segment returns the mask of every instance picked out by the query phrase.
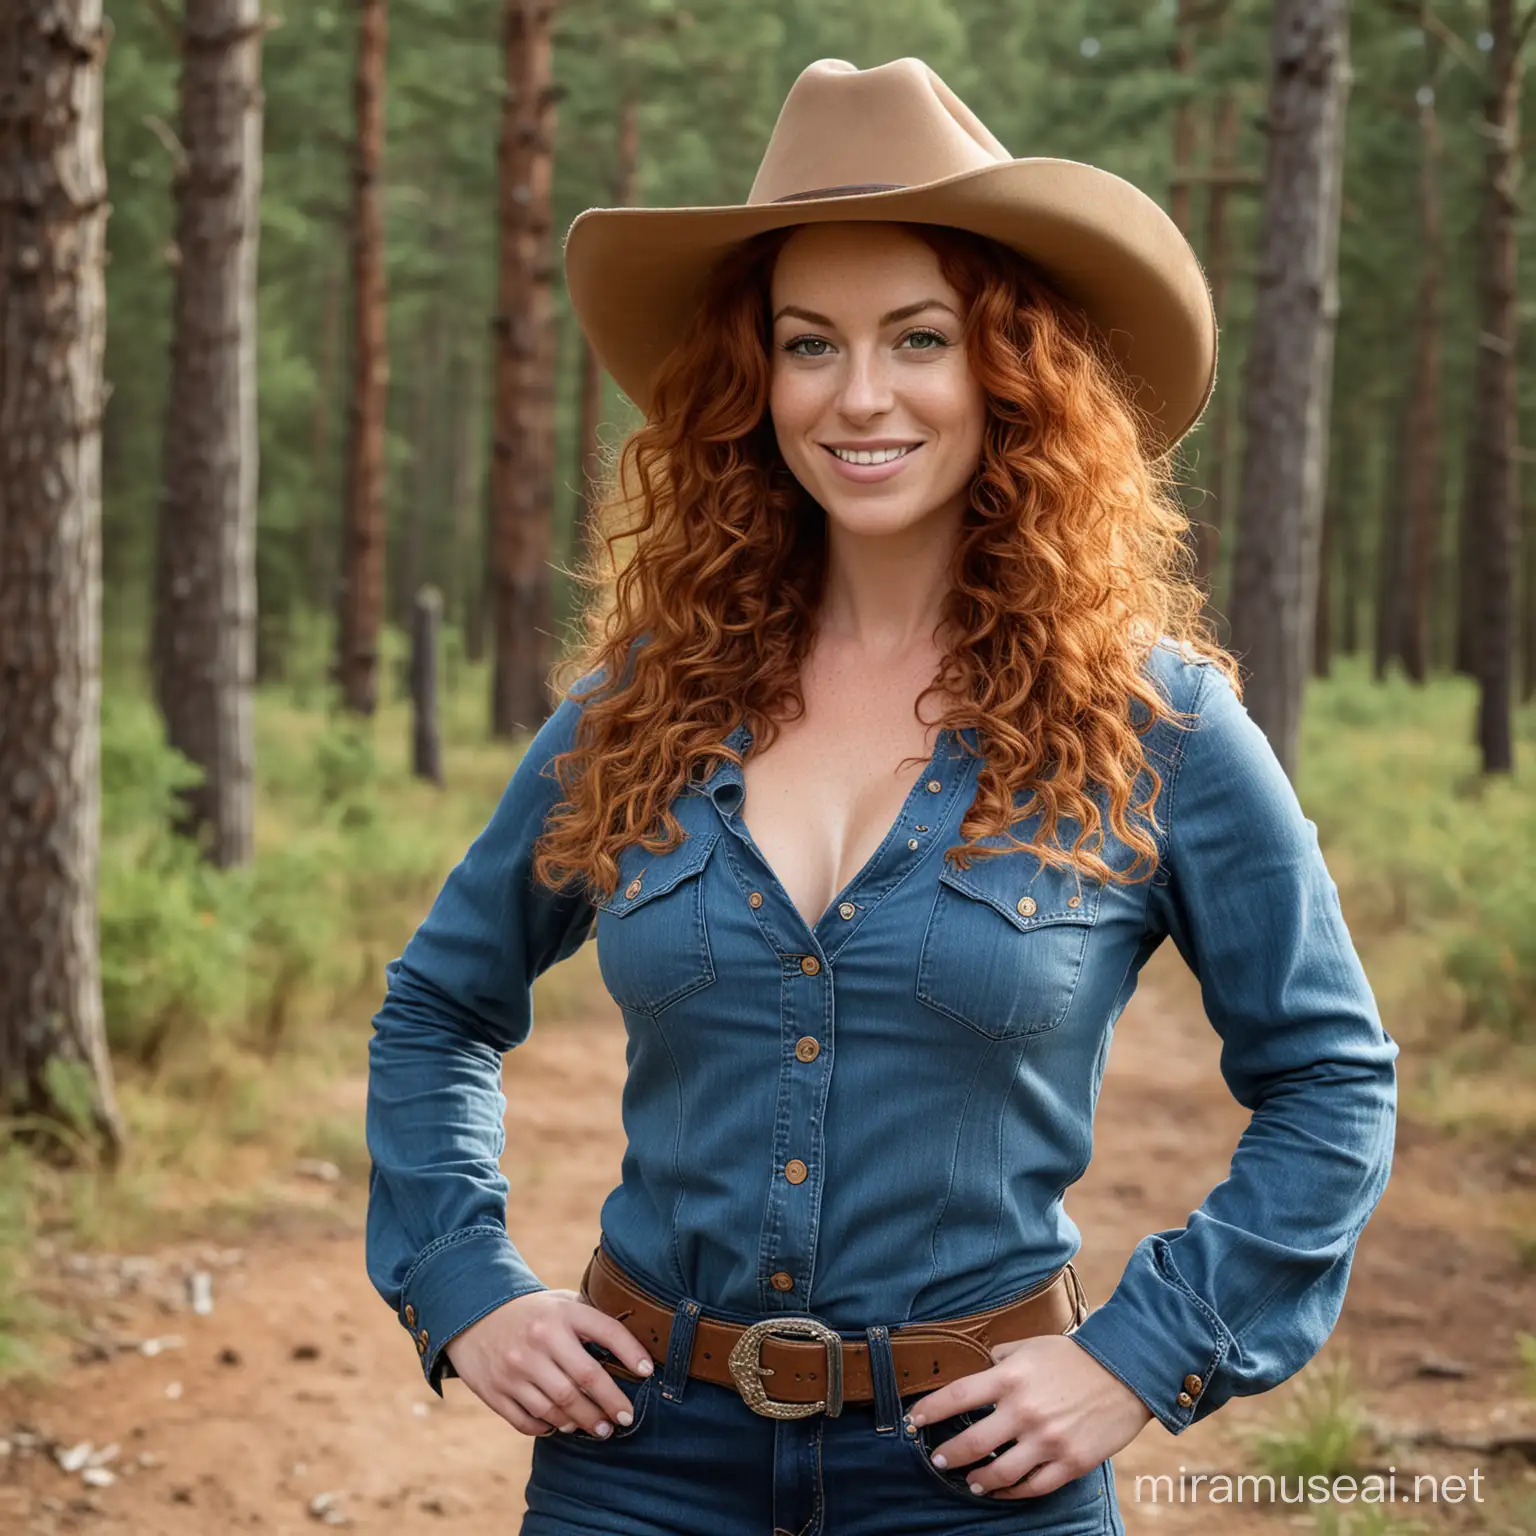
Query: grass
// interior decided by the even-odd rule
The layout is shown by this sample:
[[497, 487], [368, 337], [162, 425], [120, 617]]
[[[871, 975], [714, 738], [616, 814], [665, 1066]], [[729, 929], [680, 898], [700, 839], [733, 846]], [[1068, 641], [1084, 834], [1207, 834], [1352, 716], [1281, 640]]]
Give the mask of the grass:
[[[409, 714], [400, 685], [400, 636], [386, 646], [384, 704], [370, 725], [349, 724], [326, 713], [319, 644], [303, 646], [288, 680], [257, 699], [257, 857], [248, 871], [212, 872], [162, 827], [186, 766], [161, 746], [158, 721], [140, 686], [120, 673], [108, 678], [103, 714], [102, 952], [107, 1023], [130, 1154], [114, 1178], [54, 1170], [0, 1145], [0, 1376], [25, 1367], [47, 1320], [27, 1297], [32, 1237], [43, 1232], [77, 1247], [139, 1247], [188, 1234], [229, 1241], [276, 1206], [313, 1207], [328, 1187], [292, 1177], [299, 1158], [323, 1158], [355, 1182], [368, 1171], [358, 1088], [387, 960], [398, 953], [446, 875], [489, 816], [524, 747], [485, 740], [488, 673], [467, 664], [447, 635], [442, 719], [447, 790], [416, 781], [409, 772]], [[1520, 717], [1520, 773], [1512, 782], [1480, 782], [1470, 738], [1476, 698], [1460, 679], [1415, 689], [1396, 677], [1379, 686], [1348, 661], [1309, 692], [1298, 793], [1319, 834], [1389, 1030], [1401, 1041], [1405, 1112], [1453, 1131], [1529, 1141], [1536, 1116], [1536, 710]], [[599, 987], [591, 945], [538, 981], [536, 1010], [541, 1026], [581, 1014]], [[1330, 1457], [1326, 1414], [1292, 1454]]]

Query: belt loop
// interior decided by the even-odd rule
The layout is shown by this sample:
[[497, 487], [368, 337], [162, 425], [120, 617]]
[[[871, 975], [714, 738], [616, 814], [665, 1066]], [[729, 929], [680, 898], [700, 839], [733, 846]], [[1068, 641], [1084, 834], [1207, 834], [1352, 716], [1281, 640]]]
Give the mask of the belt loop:
[[888, 1325], [871, 1325], [865, 1329], [870, 1376], [874, 1399], [876, 1432], [880, 1434], [893, 1433], [902, 1416], [893, 1355], [891, 1350]]
[[661, 1381], [662, 1394], [669, 1401], [682, 1401], [689, 1373], [697, 1321], [700, 1311], [700, 1303], [684, 1297], [676, 1304], [669, 1336], [668, 1350]]

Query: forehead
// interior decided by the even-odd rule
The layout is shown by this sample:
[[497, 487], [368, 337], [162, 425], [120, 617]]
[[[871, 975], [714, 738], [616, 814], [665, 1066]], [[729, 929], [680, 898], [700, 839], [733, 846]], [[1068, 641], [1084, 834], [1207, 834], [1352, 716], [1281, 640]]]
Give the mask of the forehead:
[[[794, 303], [815, 307], [840, 302], [846, 306], [888, 308], [905, 298], [938, 297], [954, 302], [959, 296], [943, 276], [937, 252], [914, 232], [896, 223], [837, 222], [799, 226], [781, 249], [770, 280], [773, 304]], [[922, 293], [907, 293], [908, 288], [922, 288]]]

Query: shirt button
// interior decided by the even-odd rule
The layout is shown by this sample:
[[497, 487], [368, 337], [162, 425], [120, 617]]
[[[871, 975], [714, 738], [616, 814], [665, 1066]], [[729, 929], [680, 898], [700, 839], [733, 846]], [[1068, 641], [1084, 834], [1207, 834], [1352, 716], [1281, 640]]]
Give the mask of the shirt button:
[[763, 900], [762, 892], [754, 891], [749, 894], [748, 900], [751, 907], [755, 909], [761, 907]]
[[1026, 916], [1032, 916], [1036, 911], [1036, 901], [1027, 895], [1019, 899], [1016, 906], [1019, 913]]
[[1203, 1390], [1203, 1382], [1201, 1377], [1191, 1373], [1184, 1378], [1183, 1386], [1185, 1391], [1196, 1396]]
[[775, 1288], [781, 1291], [787, 1291], [793, 1288], [794, 1282], [792, 1277], [787, 1272], [779, 1271], [771, 1275], [770, 1282]]
[[851, 919], [855, 914], [857, 910], [854, 904], [850, 902], [844, 902], [839, 905], [838, 911], [841, 917], [845, 920]]
[[411, 1304], [407, 1304], [404, 1309], [404, 1317], [407, 1327], [414, 1330], [416, 1323], [416, 1315], [414, 1307]]
[[626, 897], [632, 899], [639, 894], [641, 887], [641, 879], [637, 876], [626, 888], [625, 893]]
[[936, 779], [927, 781], [927, 790], [932, 793], [938, 793], [942, 788], [942, 782]]
[[800, 1062], [809, 1062], [815, 1060], [819, 1053], [819, 1043], [814, 1037], [804, 1036], [797, 1041], [795, 1053]]
[[909, 849], [914, 850], [918, 848], [919, 844], [917, 839], [913, 838], [908, 840], [908, 845]]
[[821, 967], [819, 962], [815, 956], [806, 956], [801, 959], [800, 967], [805, 974], [814, 976], [819, 973]]
[[422, 1336], [417, 1336], [415, 1340], [415, 1344], [418, 1351], [418, 1355], [424, 1357], [428, 1345]]
[[799, 1159], [792, 1159], [785, 1166], [785, 1176], [790, 1183], [798, 1185], [806, 1179], [808, 1172], [807, 1165]]
[[1193, 1405], [1194, 1399], [1187, 1391], [1181, 1391], [1177, 1396], [1177, 1401], [1181, 1407], [1188, 1407]]

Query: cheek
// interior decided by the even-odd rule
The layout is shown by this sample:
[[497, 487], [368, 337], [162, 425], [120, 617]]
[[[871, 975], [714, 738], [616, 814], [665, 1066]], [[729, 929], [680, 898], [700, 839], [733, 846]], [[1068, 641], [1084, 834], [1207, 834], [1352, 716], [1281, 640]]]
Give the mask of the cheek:
[[814, 427], [820, 418], [822, 407], [816, 390], [807, 380], [787, 375], [777, 375], [770, 383], [769, 410], [781, 451], [789, 463], [808, 456], [803, 436]]

